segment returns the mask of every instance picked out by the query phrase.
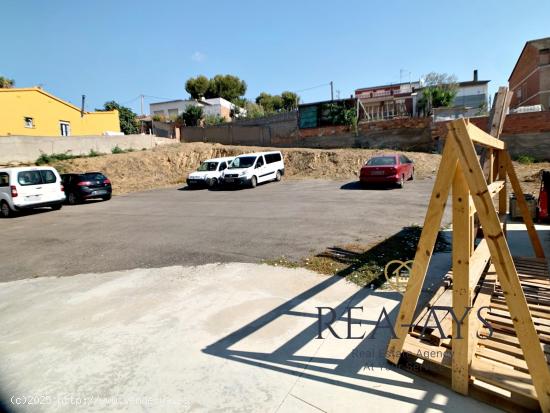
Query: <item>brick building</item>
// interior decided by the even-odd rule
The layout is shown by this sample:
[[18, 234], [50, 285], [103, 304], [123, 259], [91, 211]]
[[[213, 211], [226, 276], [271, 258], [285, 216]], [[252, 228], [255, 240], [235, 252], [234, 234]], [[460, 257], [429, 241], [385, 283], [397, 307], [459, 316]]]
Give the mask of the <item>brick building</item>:
[[547, 38], [527, 41], [509, 78], [509, 88], [513, 93], [510, 107], [514, 109], [522, 106], [541, 105], [544, 110], [550, 110], [550, 37]]
[[379, 120], [413, 116], [416, 112], [417, 95], [416, 90], [420, 88], [420, 82], [407, 82], [395, 84], [368, 87], [355, 90], [355, 97], [359, 101], [362, 113], [360, 117], [370, 120]]
[[[407, 117], [423, 116], [417, 105], [422, 95], [423, 85], [419, 82], [409, 82], [396, 84], [368, 87], [355, 90], [355, 97], [360, 103], [360, 117], [371, 121]], [[479, 115], [480, 112], [485, 112], [487, 108], [488, 88], [489, 80], [478, 80], [478, 71], [474, 69], [472, 80], [459, 82], [456, 95], [450, 108], [445, 108], [450, 117], [466, 117]]]

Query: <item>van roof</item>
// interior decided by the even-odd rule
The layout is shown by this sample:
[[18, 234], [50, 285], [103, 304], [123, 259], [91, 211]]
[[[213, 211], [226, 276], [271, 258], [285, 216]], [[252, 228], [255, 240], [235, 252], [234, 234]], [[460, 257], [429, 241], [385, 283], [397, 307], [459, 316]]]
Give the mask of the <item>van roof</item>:
[[256, 156], [270, 154], [278, 153], [282, 155], [283, 154], [279, 151], [269, 151], [265, 152], [259, 152], [242, 154], [237, 156], [237, 157], [246, 156]]
[[56, 169], [50, 166], [25, 166], [23, 167], [14, 167], [0, 168], [0, 172], [17, 172], [21, 171], [38, 170], [52, 170]]
[[230, 161], [234, 159], [236, 157], [232, 156], [234, 157], [223, 157], [217, 158], [207, 159], [201, 162], [215, 162]]

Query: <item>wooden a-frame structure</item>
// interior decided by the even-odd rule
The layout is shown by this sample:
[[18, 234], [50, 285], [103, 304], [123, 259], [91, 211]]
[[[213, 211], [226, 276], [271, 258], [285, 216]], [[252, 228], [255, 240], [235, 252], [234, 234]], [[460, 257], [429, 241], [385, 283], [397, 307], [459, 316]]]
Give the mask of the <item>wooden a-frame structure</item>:
[[[504, 142], [486, 133], [465, 119], [450, 122], [440, 164], [411, 272], [396, 321], [395, 332], [397, 337], [390, 341], [386, 356], [391, 363], [398, 364], [408, 340], [416, 309], [447, 201], [452, 187], [452, 308], [458, 317], [465, 313], [465, 307], [474, 307], [458, 326], [452, 321], [452, 337], [450, 345], [451, 360], [447, 360], [446, 367], [450, 367], [452, 389], [466, 395], [470, 390], [472, 381], [483, 367], [490, 371], [493, 378], [499, 375], [475, 356], [475, 349], [480, 340], [477, 335], [482, 327], [475, 310], [488, 302], [474, 296], [478, 284], [492, 273], [501, 288], [509, 314], [511, 331], [515, 333], [520, 346], [517, 351], [524, 354], [520, 362], [525, 364], [532, 381], [534, 402], [538, 399], [542, 411], [550, 413], [550, 372], [518, 274], [506, 240], [505, 227], [507, 200], [506, 182], [508, 178], [515, 194], [530, 240], [539, 264], [544, 256], [543, 248], [537, 234], [517, 176]], [[475, 144], [487, 149], [488, 173], [486, 177], [476, 151]], [[474, 220], [476, 213], [483, 232], [483, 239], [475, 246], [476, 230]], [[497, 125], [493, 135], [499, 136], [505, 114], [495, 113]], [[454, 339], [459, 326], [462, 339]], [[493, 198], [499, 197], [496, 208]], [[505, 92], [501, 99], [509, 98]]]

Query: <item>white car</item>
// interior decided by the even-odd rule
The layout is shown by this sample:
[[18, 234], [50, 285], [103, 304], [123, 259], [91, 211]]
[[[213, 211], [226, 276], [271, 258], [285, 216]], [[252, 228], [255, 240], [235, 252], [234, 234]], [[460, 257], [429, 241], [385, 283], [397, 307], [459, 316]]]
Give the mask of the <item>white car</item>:
[[254, 188], [259, 183], [270, 181], [280, 181], [285, 171], [284, 160], [281, 152], [276, 151], [274, 152], [265, 152], [246, 154], [240, 155], [234, 159], [230, 166], [223, 172], [222, 176], [223, 180], [223, 184], [230, 185], [246, 185]]
[[8, 217], [18, 210], [29, 209], [41, 207], [50, 207], [55, 210], [60, 210], [66, 198], [60, 176], [56, 169], [51, 167], [15, 167], [11, 168], [0, 169], [0, 215], [3, 217]]
[[214, 187], [220, 182], [220, 178], [223, 172], [228, 166], [234, 158], [232, 157], [219, 158], [209, 159], [201, 163], [201, 164], [197, 170], [189, 175], [187, 179], [187, 184], [189, 187], [196, 186], [203, 186]]

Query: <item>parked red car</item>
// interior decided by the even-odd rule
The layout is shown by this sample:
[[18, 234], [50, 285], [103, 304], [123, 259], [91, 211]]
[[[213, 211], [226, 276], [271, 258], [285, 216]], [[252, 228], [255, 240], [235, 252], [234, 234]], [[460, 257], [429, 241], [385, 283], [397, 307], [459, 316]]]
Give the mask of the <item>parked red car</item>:
[[392, 184], [402, 188], [406, 180], [412, 180], [414, 177], [414, 165], [412, 161], [403, 154], [385, 154], [373, 157], [366, 162], [362, 167], [360, 171], [360, 182], [365, 185], [370, 184]]

